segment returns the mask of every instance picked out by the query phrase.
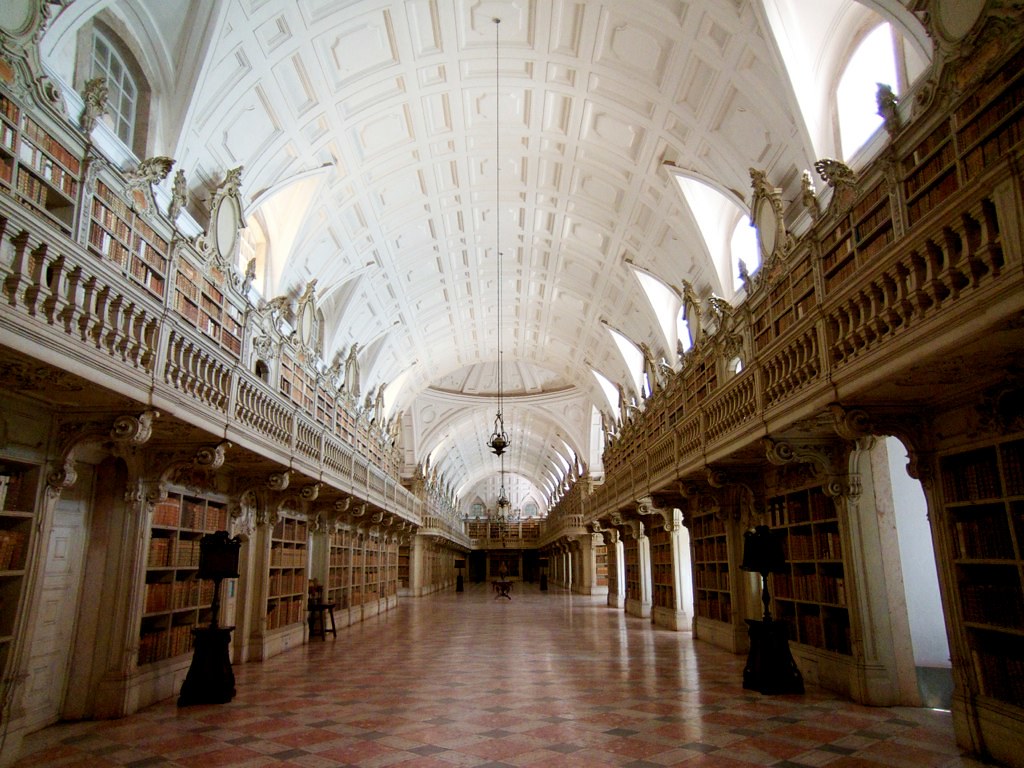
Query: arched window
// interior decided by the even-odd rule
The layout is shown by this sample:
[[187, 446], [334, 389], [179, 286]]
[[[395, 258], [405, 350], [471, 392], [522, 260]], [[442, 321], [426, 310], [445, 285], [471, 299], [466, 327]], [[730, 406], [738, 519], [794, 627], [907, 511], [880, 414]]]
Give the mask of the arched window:
[[890, 85], [894, 94], [899, 95], [900, 85], [897, 73], [895, 38], [891, 27], [887, 22], [877, 26], [863, 38], [850, 58], [840, 78], [836, 93], [836, 104], [840, 144], [843, 156], [847, 160], [864, 145], [882, 124], [882, 118], [878, 113], [876, 98], [879, 84]]
[[538, 506], [534, 501], [529, 501], [524, 505], [523, 512], [524, 517], [532, 518], [538, 516]]
[[129, 147], [133, 145], [139, 93], [137, 85], [128, 65], [111, 38], [98, 28], [93, 29], [92, 63], [91, 69], [93, 77], [103, 76], [107, 79], [108, 93], [107, 105], [116, 135]]
[[123, 36], [126, 31], [116, 21], [112, 20], [113, 27], [104, 21], [96, 20], [83, 31], [79, 46], [79, 70], [82, 80], [105, 78], [107, 86], [107, 114], [102, 118], [128, 149], [138, 157], [145, 157], [150, 99], [150, 86], [137, 58]]

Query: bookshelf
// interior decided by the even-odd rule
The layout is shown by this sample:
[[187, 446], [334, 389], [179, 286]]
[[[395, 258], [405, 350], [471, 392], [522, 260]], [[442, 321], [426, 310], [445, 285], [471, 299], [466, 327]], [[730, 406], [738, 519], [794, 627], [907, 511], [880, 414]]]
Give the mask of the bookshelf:
[[690, 527], [695, 594], [695, 612], [698, 617], [731, 624], [733, 617], [731, 584], [726, 523], [712, 514], [706, 513], [693, 516]]
[[89, 210], [89, 249], [102, 258], [114, 262], [134, 281], [160, 299], [165, 295], [168, 272], [168, 240], [159, 235], [128, 206], [113, 189], [101, 180], [97, 180], [96, 187]]
[[343, 529], [334, 531], [330, 534], [329, 545], [330, 552], [328, 569], [327, 590], [327, 602], [332, 603], [340, 609], [350, 608], [352, 569], [351, 532]]
[[39, 481], [39, 468], [33, 465], [0, 459], [0, 672], [6, 682], [9, 676], [12, 651], [20, 620], [32, 536], [36, 518], [37, 492]]
[[1024, 701], [1024, 438], [1019, 437], [984, 447], [945, 456], [941, 460], [942, 493], [946, 522], [952, 545], [956, 590], [963, 627], [980, 694], [1014, 704]]
[[760, 352], [793, 325], [809, 315], [812, 307], [816, 305], [814, 270], [810, 251], [806, 251], [792, 266], [769, 290], [765, 299], [760, 301], [753, 309], [751, 326], [755, 350]]
[[238, 359], [241, 351], [243, 324], [243, 312], [228, 299], [224, 289], [226, 278], [222, 271], [213, 265], [202, 271], [185, 258], [178, 259], [173, 301], [175, 311], [206, 336], [214, 341], [234, 359]]
[[845, 567], [839, 523], [835, 505], [819, 485], [770, 497], [768, 504], [769, 525], [781, 533], [786, 562], [786, 573], [771, 574], [771, 592], [773, 599], [773, 616], [787, 623], [791, 641], [846, 655], [852, 655], [851, 627], [846, 592]]
[[14, 197], [43, 215], [66, 235], [71, 236], [79, 190], [81, 167], [80, 153], [68, 148], [72, 142], [63, 140], [21, 110], [9, 95], [0, 90], [0, 185], [10, 190]]
[[641, 587], [639, 567], [639, 541], [635, 537], [628, 535], [624, 537], [624, 551], [626, 599], [635, 601], [638, 605], [641, 600]]
[[382, 556], [385, 562], [383, 573], [383, 586], [382, 597], [389, 598], [397, 596], [399, 587], [398, 573], [399, 571], [399, 554], [397, 542], [390, 542], [386, 539], [382, 539]]
[[944, 120], [912, 148], [903, 161], [903, 189], [909, 225], [913, 225], [936, 205], [959, 188], [956, 164], [956, 147], [952, 139], [949, 122]]
[[987, 167], [1004, 157], [1024, 139], [1024, 55], [1018, 54], [1013, 61], [977, 87], [953, 112], [958, 150], [961, 154], [962, 172], [965, 183], [975, 178]]
[[595, 553], [595, 586], [602, 587], [609, 587], [609, 561], [607, 545], [601, 544], [594, 547]]
[[700, 358], [684, 373], [685, 411], [689, 412], [697, 408], [700, 403], [717, 389], [716, 355], [705, 355]]
[[192, 629], [209, 624], [212, 618], [210, 607], [213, 600], [214, 582], [198, 578], [200, 540], [207, 533], [226, 529], [228, 521], [227, 506], [221, 502], [181, 493], [169, 492], [167, 498], [154, 506], [150, 527], [138, 659], [139, 666], [189, 654], [193, 645]]
[[671, 534], [662, 527], [657, 527], [649, 533], [651, 553], [652, 587], [652, 607], [675, 610], [676, 600], [674, 584], [671, 539]]
[[303, 623], [306, 615], [306, 603], [308, 584], [308, 527], [305, 520], [282, 514], [274, 525], [271, 533], [269, 567], [269, 584], [266, 609], [266, 629], [271, 631]]
[[397, 556], [397, 573], [398, 587], [402, 589], [410, 589], [410, 546], [403, 544], [398, 547]]
[[20, 110], [16, 104], [4, 94], [0, 92], [0, 184], [9, 191], [13, 186], [18, 130], [20, 122]]

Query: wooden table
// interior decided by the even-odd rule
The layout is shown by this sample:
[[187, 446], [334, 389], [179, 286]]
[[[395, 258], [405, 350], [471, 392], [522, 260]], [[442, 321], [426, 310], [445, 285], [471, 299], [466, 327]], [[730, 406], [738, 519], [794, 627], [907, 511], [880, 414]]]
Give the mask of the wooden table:
[[493, 583], [493, 588], [496, 593], [495, 598], [503, 597], [511, 599], [510, 593], [512, 589], [513, 582], [510, 580], [495, 580]]

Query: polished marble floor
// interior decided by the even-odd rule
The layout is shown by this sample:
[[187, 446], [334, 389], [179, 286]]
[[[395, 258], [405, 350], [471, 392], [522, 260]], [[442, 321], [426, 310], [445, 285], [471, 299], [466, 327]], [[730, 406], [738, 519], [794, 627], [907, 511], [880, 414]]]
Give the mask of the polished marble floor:
[[748, 766], [859, 768], [982, 765], [961, 755], [954, 742], [949, 713], [905, 708], [882, 709], [857, 706], [811, 686], [804, 695], [764, 696], [741, 688], [743, 659], [691, 638], [689, 634], [652, 629], [649, 623], [608, 608], [603, 598], [582, 598], [557, 589], [542, 593], [535, 586], [516, 584], [511, 600], [495, 599], [489, 587], [469, 585], [464, 593], [447, 592], [420, 599], [402, 599], [396, 609], [265, 662], [236, 666], [237, 696], [230, 704], [177, 708], [174, 698], [117, 721], [60, 724], [28, 737], [19, 766], [209, 768], [255, 766], [450, 768], [652, 766]]

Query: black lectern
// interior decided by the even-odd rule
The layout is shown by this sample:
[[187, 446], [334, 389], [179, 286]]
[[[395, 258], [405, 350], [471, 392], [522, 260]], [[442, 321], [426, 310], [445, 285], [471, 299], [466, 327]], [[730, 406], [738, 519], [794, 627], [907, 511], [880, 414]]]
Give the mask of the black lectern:
[[789, 649], [787, 628], [784, 622], [773, 621], [770, 610], [770, 597], [767, 580], [769, 573], [785, 573], [785, 558], [779, 534], [763, 525], [744, 533], [744, 550], [741, 570], [760, 573], [762, 588], [763, 619], [759, 621], [748, 619], [750, 648], [747, 662], [743, 672], [743, 687], [766, 694], [804, 693], [804, 687], [801, 674], [793, 659]]
[[182, 686], [177, 704], [181, 706], [196, 704], [217, 704], [230, 702], [235, 694], [235, 680], [229, 654], [230, 635], [234, 627], [219, 627], [219, 614], [221, 581], [225, 578], [237, 578], [239, 553], [241, 542], [239, 537], [230, 538], [225, 530], [205, 535], [200, 541], [199, 578], [214, 580], [214, 593], [211, 606], [211, 622], [209, 628], [193, 628], [194, 648], [192, 663]]

